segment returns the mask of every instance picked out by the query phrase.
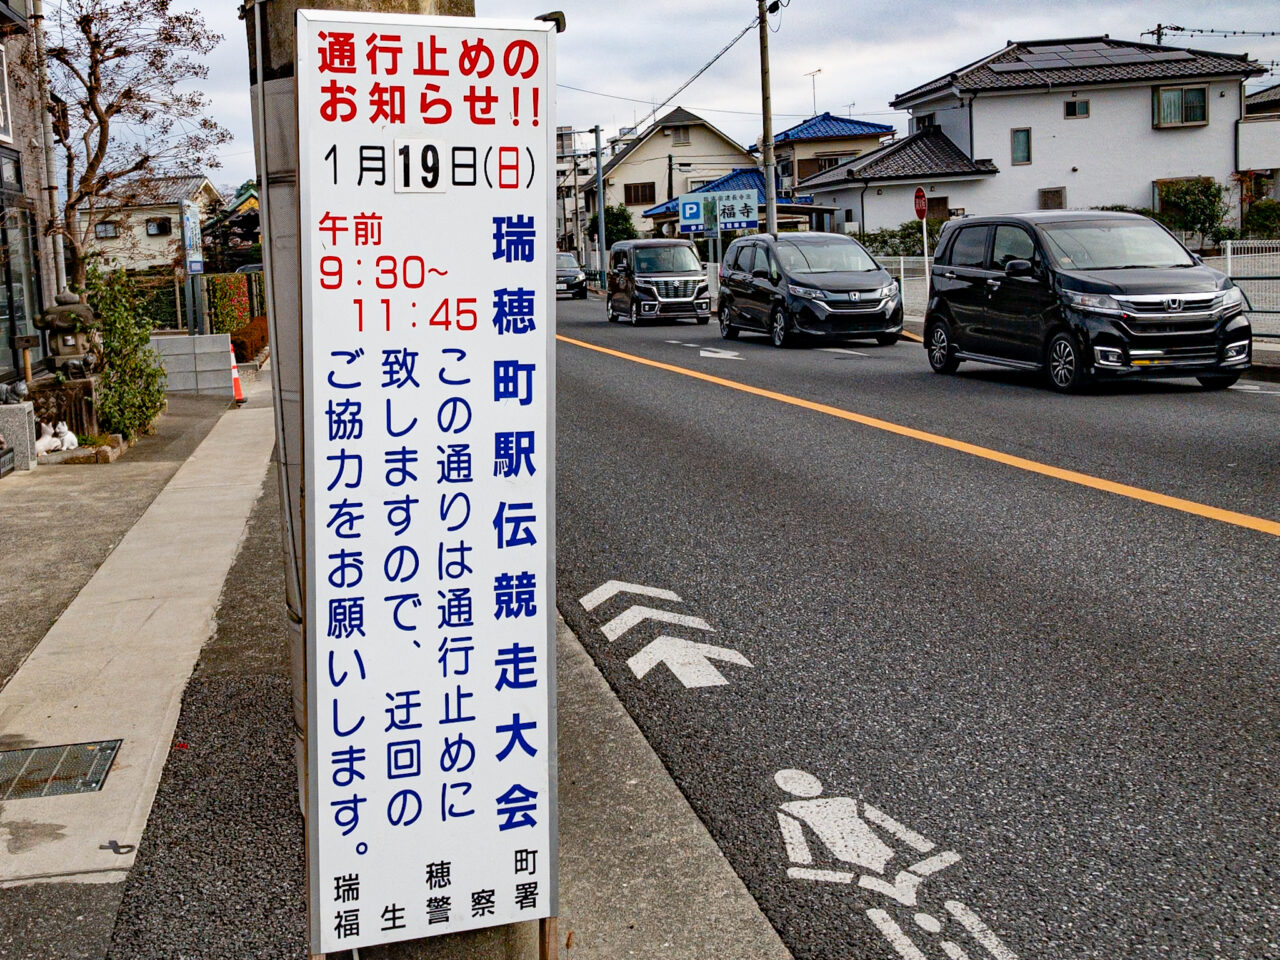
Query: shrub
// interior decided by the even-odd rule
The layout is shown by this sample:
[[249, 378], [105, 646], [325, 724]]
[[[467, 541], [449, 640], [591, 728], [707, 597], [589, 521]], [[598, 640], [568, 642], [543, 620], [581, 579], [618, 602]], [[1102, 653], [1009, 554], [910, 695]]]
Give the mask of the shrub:
[[96, 392], [96, 408], [100, 424], [108, 432], [115, 432], [131, 438], [148, 432], [165, 405], [165, 373], [158, 357], [149, 345], [152, 326], [149, 318], [139, 305], [133, 283], [122, 270], [104, 274], [94, 268], [88, 274], [89, 302], [98, 318], [101, 335], [101, 371]]
[[1221, 226], [1229, 210], [1225, 187], [1211, 178], [1197, 178], [1161, 183], [1159, 195], [1163, 222], [1172, 229], [1198, 235], [1201, 249]]
[[[885, 228], [867, 233], [860, 238], [864, 246], [875, 255], [884, 257], [893, 256], [922, 256], [922, 242], [921, 229], [919, 219], [904, 222], [895, 228]], [[928, 219], [927, 223], [930, 256], [935, 248], [944, 221], [937, 219]]]
[[254, 360], [257, 356], [268, 343], [268, 336], [267, 317], [258, 315], [245, 325], [231, 334], [231, 342], [234, 349], [237, 362], [246, 362]]
[[205, 274], [204, 282], [208, 291], [208, 299], [211, 315], [212, 332], [217, 333], [232, 333], [242, 328], [251, 321], [248, 292], [248, 278], [243, 274]]
[[1280, 239], [1280, 201], [1268, 198], [1255, 201], [1249, 208], [1243, 220], [1243, 235], [1253, 239]]

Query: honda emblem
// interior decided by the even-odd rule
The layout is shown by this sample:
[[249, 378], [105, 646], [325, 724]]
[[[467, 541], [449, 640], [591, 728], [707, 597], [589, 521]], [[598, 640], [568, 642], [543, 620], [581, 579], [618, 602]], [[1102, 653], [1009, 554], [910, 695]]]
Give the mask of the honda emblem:
[[1165, 307], [1168, 312], [1180, 312], [1183, 308], [1183, 300], [1180, 298], [1167, 298], [1164, 302]]

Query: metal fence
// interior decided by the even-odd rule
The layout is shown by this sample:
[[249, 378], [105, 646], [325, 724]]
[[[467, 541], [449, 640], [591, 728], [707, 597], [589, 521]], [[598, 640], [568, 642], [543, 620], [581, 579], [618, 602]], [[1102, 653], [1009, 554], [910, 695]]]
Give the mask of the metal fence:
[[927, 283], [932, 264], [932, 258], [915, 256], [880, 256], [876, 258], [884, 268], [900, 282], [905, 314], [909, 317], [923, 317], [927, 303]]
[[1254, 333], [1265, 336], [1280, 336], [1280, 240], [1224, 241], [1221, 256], [1205, 258], [1205, 263], [1228, 274], [1246, 295]]

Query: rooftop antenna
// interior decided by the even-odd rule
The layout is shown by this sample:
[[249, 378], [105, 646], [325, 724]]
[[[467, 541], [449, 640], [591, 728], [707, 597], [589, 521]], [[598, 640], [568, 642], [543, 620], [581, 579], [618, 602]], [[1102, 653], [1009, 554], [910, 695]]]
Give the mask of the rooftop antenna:
[[813, 100], [813, 114], [817, 115], [816, 104], [816, 75], [822, 72], [821, 68], [819, 68], [804, 75], [811, 79], [811, 85]]
[[852, 117], [853, 115], [853, 109], [856, 104], [856, 101], [853, 101], [846, 104], [847, 111], [849, 116]]

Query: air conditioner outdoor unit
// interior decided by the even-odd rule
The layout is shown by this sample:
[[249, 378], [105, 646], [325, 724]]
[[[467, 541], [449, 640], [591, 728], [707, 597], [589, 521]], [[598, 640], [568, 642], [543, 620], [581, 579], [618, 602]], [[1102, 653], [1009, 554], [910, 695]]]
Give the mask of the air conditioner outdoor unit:
[[780, 176], [780, 187], [784, 190], [788, 190], [792, 188], [794, 184], [794, 177], [790, 176]]
[[860, 224], [857, 222], [846, 222], [841, 225], [842, 232], [847, 235], [857, 235], [859, 232]]

